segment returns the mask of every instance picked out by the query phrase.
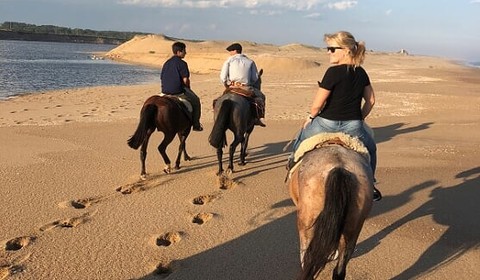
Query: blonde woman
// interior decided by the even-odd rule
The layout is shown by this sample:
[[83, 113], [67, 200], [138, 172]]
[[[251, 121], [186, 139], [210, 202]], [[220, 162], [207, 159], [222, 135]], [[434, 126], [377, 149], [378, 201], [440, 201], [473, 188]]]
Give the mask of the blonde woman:
[[[367, 73], [361, 66], [365, 57], [365, 43], [357, 42], [350, 32], [342, 31], [331, 34], [324, 34], [324, 40], [327, 45], [327, 52], [329, 56], [331, 65], [327, 70], [322, 80], [318, 82], [319, 87], [310, 109], [308, 117], [293, 146], [294, 152], [303, 140], [322, 132], [342, 132], [359, 138], [368, 149], [371, 159], [371, 166], [374, 176], [376, 168], [376, 145], [372, 136], [364, 128], [363, 121], [371, 111], [375, 102], [375, 95]], [[374, 186], [374, 201], [381, 200], [381, 194]]]

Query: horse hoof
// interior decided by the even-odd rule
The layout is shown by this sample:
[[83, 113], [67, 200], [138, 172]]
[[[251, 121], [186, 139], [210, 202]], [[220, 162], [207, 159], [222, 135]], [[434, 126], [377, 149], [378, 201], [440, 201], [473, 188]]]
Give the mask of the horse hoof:
[[180, 170], [182, 168], [180, 166], [176, 166], [175, 165], [174, 170]]
[[328, 260], [331, 261], [337, 260], [339, 255], [339, 251], [337, 250], [329, 256]]
[[147, 175], [145, 174], [141, 174], [140, 176], [140, 180], [144, 181], [147, 180]]
[[239, 162], [238, 165], [240, 166], [244, 166], [248, 163], [244, 161], [245, 162]]
[[233, 169], [229, 169], [231, 168], [228, 169], [224, 172], [226, 176], [231, 176], [233, 173]]
[[165, 174], [170, 174], [171, 173], [171, 169], [169, 168], [164, 168], [163, 170]]

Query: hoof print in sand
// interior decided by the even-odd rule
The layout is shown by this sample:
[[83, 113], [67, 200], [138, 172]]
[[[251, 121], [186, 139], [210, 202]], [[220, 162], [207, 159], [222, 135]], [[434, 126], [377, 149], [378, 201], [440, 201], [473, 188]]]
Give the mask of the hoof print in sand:
[[78, 209], [82, 209], [87, 208], [96, 203], [100, 202], [102, 199], [102, 197], [91, 197], [93, 198], [88, 198], [75, 200], [71, 201], [70, 204], [73, 208]]
[[0, 280], [6, 279], [16, 274], [24, 271], [25, 269], [24, 265], [22, 263], [27, 260], [30, 256], [30, 254], [27, 255], [10, 261], [8, 261], [5, 259], [0, 257]]
[[35, 240], [35, 237], [33, 236], [21, 236], [23, 237], [18, 237], [10, 240], [5, 243], [5, 250], [10, 251], [17, 251], [23, 248], [28, 245], [33, 241]]
[[193, 217], [192, 222], [193, 223], [200, 225], [202, 225], [211, 220], [214, 216], [214, 214], [210, 213], [198, 213]]
[[185, 235], [181, 232], [168, 232], [160, 236], [156, 239], [156, 245], [159, 246], [163, 246], [167, 247], [176, 243], [180, 242], [182, 238], [182, 235]]
[[21, 265], [4, 265], [0, 264], [0, 280], [7, 279], [8, 277], [20, 272], [24, 271], [24, 267]]
[[238, 184], [238, 183], [229, 176], [227, 175], [223, 174], [217, 177], [217, 185], [218, 185], [220, 189], [225, 190], [231, 189], [239, 185]]
[[95, 213], [86, 213], [80, 216], [62, 220], [58, 220], [51, 223], [45, 225], [40, 228], [40, 231], [47, 231], [57, 227], [64, 228], [72, 228], [76, 227], [81, 224], [88, 222], [93, 215]]
[[220, 195], [218, 194], [212, 194], [210, 195], [205, 195], [199, 196], [193, 199], [192, 203], [198, 205], [203, 205], [212, 202], [220, 197]]
[[169, 275], [173, 273], [173, 268], [171, 263], [165, 262], [160, 262], [155, 268], [153, 272], [153, 274], [157, 276], [161, 279], [164, 279], [168, 277]]
[[147, 190], [147, 187], [146, 187], [144, 182], [136, 182], [138, 183], [129, 184], [125, 186], [121, 186], [116, 189], [116, 191], [121, 193], [125, 195], [143, 191]]

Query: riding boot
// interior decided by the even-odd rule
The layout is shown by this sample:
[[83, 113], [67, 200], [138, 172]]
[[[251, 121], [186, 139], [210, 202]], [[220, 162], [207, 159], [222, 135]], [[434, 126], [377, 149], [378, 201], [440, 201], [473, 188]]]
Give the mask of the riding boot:
[[262, 119], [258, 118], [256, 118], [254, 124], [255, 125], [263, 127], [266, 127], [266, 125], [267, 124], [263, 123]]
[[254, 124], [262, 127], [266, 127], [266, 125], [262, 120], [264, 117], [265, 111], [265, 107], [262, 103], [263, 100], [259, 100], [257, 97], [255, 100], [255, 102], [256, 116]]

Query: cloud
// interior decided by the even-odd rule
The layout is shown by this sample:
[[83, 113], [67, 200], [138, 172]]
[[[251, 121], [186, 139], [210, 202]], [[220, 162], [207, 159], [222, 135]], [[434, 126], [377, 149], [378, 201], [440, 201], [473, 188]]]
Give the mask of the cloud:
[[[178, 7], [189, 8], [226, 8], [235, 7], [253, 9], [263, 7], [273, 7], [300, 10], [309, 10], [326, 1], [326, 0], [268, 0], [261, 1], [259, 0], [216, 0], [218, 1], [210, 0], [119, 0], [119, 3], [127, 5], [163, 7], [180, 8]], [[357, 1], [350, 1], [356, 4]]]
[[255, 10], [251, 10], [250, 13], [252, 15], [269, 16], [273, 16], [282, 15], [283, 13], [282, 11], [276, 10], [261, 10], [253, 9]]
[[304, 16], [304, 18], [313, 19], [318, 19], [322, 17], [322, 14], [320, 13], [310, 13], [312, 14], [308, 14]]
[[391, 15], [392, 11], [392, 9], [390, 9], [385, 12], [385, 13], [387, 16]]
[[480, 0], [471, 0], [470, 3], [480, 3]]
[[355, 7], [358, 3], [358, 1], [339, 1], [341, 2], [330, 3], [327, 5], [330, 9], [343, 10], [349, 9]]

